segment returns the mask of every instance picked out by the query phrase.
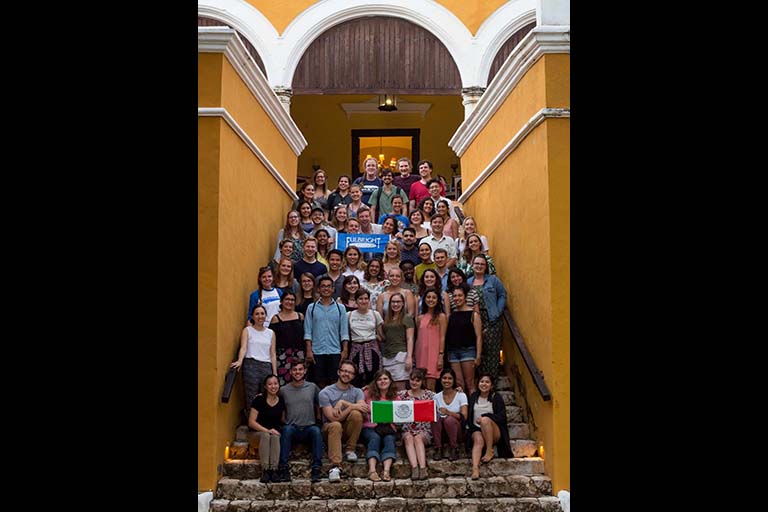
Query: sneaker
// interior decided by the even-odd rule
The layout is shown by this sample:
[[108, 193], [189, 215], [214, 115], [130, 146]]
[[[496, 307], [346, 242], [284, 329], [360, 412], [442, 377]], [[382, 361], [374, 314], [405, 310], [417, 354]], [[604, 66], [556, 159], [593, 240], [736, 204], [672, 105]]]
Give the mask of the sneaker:
[[263, 468], [262, 473], [260, 480], [261, 483], [270, 483], [273, 479], [273, 470], [269, 469], [264, 469]]
[[433, 460], [438, 461], [442, 460], [443, 456], [443, 449], [442, 447], [438, 447], [436, 446], [434, 450]]
[[[321, 468], [319, 467], [312, 467], [311, 470], [311, 479], [310, 477], [311, 482], [319, 482], [321, 479]], [[330, 476], [329, 474], [329, 478], [330, 480]]]
[[329, 471], [329, 473], [328, 478], [330, 482], [339, 482], [341, 479], [340, 472], [340, 468], [333, 466]]
[[348, 462], [355, 462], [359, 459], [354, 451], [350, 451], [345, 454], [345, 457]]
[[449, 447], [448, 458], [450, 461], [454, 461], [458, 460], [458, 448], [456, 447]]

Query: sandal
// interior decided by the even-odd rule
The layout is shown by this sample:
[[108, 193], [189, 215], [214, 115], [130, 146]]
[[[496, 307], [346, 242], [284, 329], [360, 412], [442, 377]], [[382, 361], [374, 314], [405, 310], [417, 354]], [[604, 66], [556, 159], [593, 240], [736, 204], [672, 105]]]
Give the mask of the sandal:
[[389, 471], [383, 471], [381, 476], [381, 480], [386, 481], [391, 481], [391, 477]]
[[369, 478], [370, 480], [375, 482], [382, 481], [382, 479], [376, 471], [371, 471], [373, 472], [369, 472]]
[[489, 458], [487, 455], [482, 457], [481, 459], [481, 463], [485, 464], [491, 461], [494, 457], [495, 456], [491, 453]]
[[471, 480], [478, 480], [480, 476], [480, 474], [479, 469], [475, 469], [473, 468], [471, 476]]

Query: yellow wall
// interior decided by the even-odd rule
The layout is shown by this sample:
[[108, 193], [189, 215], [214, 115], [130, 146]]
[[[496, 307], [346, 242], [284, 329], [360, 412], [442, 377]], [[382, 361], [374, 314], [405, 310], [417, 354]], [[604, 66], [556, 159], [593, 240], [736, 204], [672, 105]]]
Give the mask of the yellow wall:
[[[317, 1], [311, 0], [246, 0], [270, 21], [280, 35], [294, 18]], [[507, 0], [439, 0], [438, 2], [456, 15], [468, 28], [474, 34], [487, 17]]]
[[436, 2], [442, 5], [452, 12], [464, 23], [473, 35], [476, 35], [477, 30], [488, 17], [492, 13], [508, 0], [477, 0], [473, 1], [459, 0], [436, 0]]
[[[570, 214], [569, 119], [548, 119], [534, 129], [464, 204], [465, 213], [476, 217], [479, 231], [488, 237], [494, 259], [508, 293], [508, 306], [553, 396], [551, 401], [543, 402], [516, 351], [511, 348], [508, 335], [505, 344], [505, 362], [514, 362], [523, 372], [527, 394], [525, 398], [535, 419], [536, 430], [531, 435], [544, 443], [546, 469], [553, 482], [553, 490], [570, 489], [570, 399], [569, 234]], [[570, 59], [565, 55], [546, 55], [528, 72], [462, 157], [463, 179], [466, 188], [531, 116], [542, 107], [569, 107], [568, 75]]]
[[504, 147], [512, 136], [537, 112], [546, 105], [546, 101], [544, 73], [545, 69], [543, 58], [527, 72], [510, 93], [505, 101], [484, 128], [482, 133], [476, 137], [462, 156], [462, 179], [465, 191], [470, 184], [485, 168], [490, 162]]
[[[423, 121], [420, 115], [389, 115], [385, 114], [353, 115], [349, 120], [339, 104], [367, 101], [372, 95], [296, 95], [291, 100], [291, 115], [307, 140], [308, 145], [299, 158], [299, 175], [308, 176], [312, 174], [312, 161], [316, 158], [329, 177], [329, 186], [335, 189], [339, 174], [351, 174], [351, 129], [387, 129], [421, 129], [421, 158], [431, 160], [436, 174], [442, 174], [450, 184], [452, 172], [450, 167], [451, 159], [457, 157], [447, 143], [463, 120], [464, 110], [460, 96], [403, 96], [399, 98], [414, 103], [428, 102], [433, 104]], [[387, 153], [387, 162], [391, 156]]]
[[[284, 223], [285, 214], [291, 202], [290, 197], [247, 146], [222, 118], [199, 117], [198, 134], [198, 416], [198, 489], [214, 489], [218, 477], [217, 468], [223, 461], [225, 445], [233, 440], [243, 404], [242, 388], [239, 382], [228, 404], [219, 403], [224, 377], [237, 348], [245, 319], [248, 297], [257, 285], [258, 268], [268, 262], [275, 249], [277, 233]], [[255, 98], [244, 93], [239, 78], [221, 55], [199, 54], [199, 106], [224, 106], [272, 162], [294, 171], [285, 181], [295, 180], [296, 157], [268, 119]], [[221, 98], [216, 99], [214, 91], [222, 90]]]

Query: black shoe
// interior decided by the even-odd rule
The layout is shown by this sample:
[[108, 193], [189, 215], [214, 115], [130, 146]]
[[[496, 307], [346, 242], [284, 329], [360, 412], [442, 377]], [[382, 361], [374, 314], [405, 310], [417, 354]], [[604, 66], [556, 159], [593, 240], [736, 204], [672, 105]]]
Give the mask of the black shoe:
[[319, 482], [321, 479], [321, 468], [319, 467], [312, 467], [311, 470], [311, 482]]
[[283, 466], [278, 469], [278, 473], [275, 476], [272, 481], [275, 482], [290, 482], [291, 480], [290, 470], [288, 466]]
[[434, 461], [438, 461], [442, 460], [443, 456], [443, 448], [441, 447], [437, 447], [436, 445], [434, 453], [433, 458]]
[[449, 447], [448, 452], [448, 458], [450, 461], [454, 461], [458, 460], [458, 448], [456, 447]]
[[264, 469], [263, 468], [262, 473], [260, 480], [261, 483], [269, 483], [273, 481], [273, 475], [274, 471], [271, 469]]

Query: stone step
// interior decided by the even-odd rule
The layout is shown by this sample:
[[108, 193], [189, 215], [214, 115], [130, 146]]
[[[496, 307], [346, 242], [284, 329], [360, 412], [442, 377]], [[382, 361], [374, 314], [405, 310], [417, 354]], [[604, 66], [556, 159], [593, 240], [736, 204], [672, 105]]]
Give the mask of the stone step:
[[494, 385], [494, 389], [498, 391], [504, 391], [513, 390], [512, 382], [509, 376], [498, 376]]
[[553, 496], [534, 498], [513, 498], [509, 497], [493, 498], [417, 498], [387, 497], [376, 499], [314, 499], [301, 501], [287, 500], [236, 500], [216, 499], [211, 502], [211, 512], [257, 512], [261, 511], [278, 512], [298, 511], [307, 512], [369, 512], [376, 511], [399, 512], [493, 512], [503, 511], [514, 512], [562, 512], [559, 499]]
[[522, 408], [514, 405], [509, 405], [505, 407], [506, 411], [507, 418], [508, 424], [519, 423], [523, 422]]
[[[544, 460], [538, 457], [528, 458], [495, 458], [488, 463], [480, 465], [480, 473], [481, 479], [496, 476], [525, 475], [529, 476], [544, 475]], [[429, 477], [466, 477], [471, 475], [471, 461], [465, 458], [453, 462], [446, 460], [436, 461], [428, 460], [427, 464]], [[258, 459], [230, 460], [224, 462], [223, 474], [225, 478], [245, 480], [257, 479], [261, 477], [262, 469]], [[344, 462], [340, 464], [341, 469], [348, 477], [357, 478], [367, 478], [368, 466], [366, 462], [360, 460], [354, 463]], [[289, 466], [293, 479], [308, 479], [310, 475], [310, 460], [289, 460]], [[393, 463], [390, 473], [393, 479], [404, 479], [410, 477], [411, 469], [407, 460], [399, 459]], [[322, 477], [327, 479], [327, 473], [331, 466], [328, 460], [323, 460]]]
[[508, 430], [510, 439], [530, 439], [530, 431], [528, 423], [508, 423]]
[[537, 444], [534, 440], [526, 439], [517, 439], [515, 440], [511, 440], [510, 444], [514, 457], [535, 457], [537, 450]]
[[514, 398], [514, 392], [512, 391], [498, 391], [498, 394], [503, 398], [505, 405], [509, 406], [511, 405], [515, 405]]
[[[509, 427], [510, 443], [514, 457], [531, 457], [535, 455], [537, 448], [536, 441], [528, 439], [517, 439], [517, 436], [527, 435], [528, 429], [528, 424], [518, 424]], [[258, 445], [251, 445], [246, 441], [235, 441], [230, 448], [230, 459], [243, 460], [258, 458]], [[309, 458], [309, 449], [305, 443], [294, 445], [292, 452], [291, 460], [301, 460]], [[407, 456], [402, 443], [399, 439], [396, 443], [396, 457], [404, 460]], [[468, 458], [470, 455], [465, 448], [464, 444], [460, 442], [458, 450], [459, 458]], [[365, 457], [366, 446], [359, 443], [356, 448], [356, 453], [361, 460]], [[427, 446], [426, 451], [427, 460], [433, 460], [436, 449], [432, 446]], [[327, 459], [327, 446], [323, 446], [323, 457]]]
[[542, 475], [530, 476], [520, 475], [496, 476], [474, 480], [463, 477], [431, 478], [426, 480], [394, 479], [389, 482], [374, 482], [366, 478], [352, 478], [330, 483], [325, 474], [323, 480], [313, 483], [308, 479], [294, 479], [290, 482], [272, 483], [265, 484], [255, 480], [220, 479], [216, 494], [217, 498], [233, 500], [262, 500], [277, 499], [308, 500], [314, 497], [322, 499], [365, 499], [389, 497], [418, 498], [459, 498], [536, 497], [552, 495], [552, 486], [549, 478]]

